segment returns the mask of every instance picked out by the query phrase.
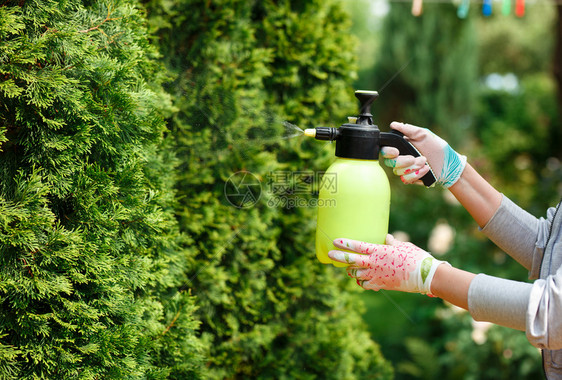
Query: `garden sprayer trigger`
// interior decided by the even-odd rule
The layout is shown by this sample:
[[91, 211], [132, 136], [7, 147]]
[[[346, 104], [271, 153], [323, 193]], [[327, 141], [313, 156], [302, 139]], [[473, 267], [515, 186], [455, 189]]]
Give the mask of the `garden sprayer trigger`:
[[[373, 124], [373, 117], [370, 106], [379, 95], [377, 91], [356, 91], [355, 95], [360, 103], [360, 112], [356, 117], [350, 118], [353, 122], [345, 123], [338, 128], [328, 127], [320, 127], [305, 130], [304, 135], [321, 140], [336, 141], [336, 160], [325, 172], [320, 185], [318, 205], [318, 216], [316, 236], [316, 253], [320, 262], [343, 266], [347, 265], [330, 260], [328, 252], [335, 248], [332, 243], [334, 239], [342, 237], [379, 244], [384, 244], [388, 230], [390, 203], [390, 188], [388, 178], [378, 162], [380, 150], [383, 146], [391, 146], [397, 148], [401, 155], [421, 156], [416, 148], [398, 131], [381, 132], [377, 125]], [[433, 185], [436, 179], [431, 169], [421, 180], [428, 187]]]

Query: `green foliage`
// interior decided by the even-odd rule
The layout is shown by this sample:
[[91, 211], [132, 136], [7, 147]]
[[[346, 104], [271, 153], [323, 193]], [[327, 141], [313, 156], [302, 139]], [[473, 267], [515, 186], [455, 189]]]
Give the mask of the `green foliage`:
[[372, 89], [372, 84], [376, 82], [376, 76], [372, 66], [379, 60], [378, 53], [382, 40], [380, 32], [383, 24], [382, 20], [385, 6], [379, 3], [368, 0], [342, 0], [343, 6], [349, 13], [352, 20], [351, 31], [358, 41], [356, 45], [355, 52], [357, 58], [358, 74], [354, 84], [357, 89]]
[[476, 41], [471, 18], [460, 22], [456, 15], [454, 6], [449, 4], [424, 4], [424, 17], [411, 17], [411, 4], [393, 3], [390, 12], [385, 18], [382, 33], [384, 37], [380, 49], [379, 58], [374, 68], [376, 80], [371, 87], [381, 90], [377, 113], [377, 121], [384, 127], [394, 120], [408, 121], [432, 129], [452, 143], [460, 142], [471, 115], [471, 111], [475, 105], [477, 76]]
[[469, 314], [459, 309], [454, 309], [449, 306], [440, 307], [437, 312], [424, 321], [424, 325], [418, 325], [417, 334], [406, 337], [401, 348], [400, 356], [397, 360], [396, 369], [398, 377], [409, 379], [510, 379], [514, 378], [529, 379], [542, 378], [541, 356], [539, 350], [529, 344], [523, 332], [515, 331], [499, 326], [491, 326], [475, 340], [473, 336], [473, 329], [472, 320]]
[[494, 179], [500, 188], [523, 207], [537, 216], [544, 216], [547, 208], [553, 206], [559, 199], [558, 188], [562, 175], [559, 160], [562, 154], [560, 143], [562, 139], [557, 108], [555, 83], [552, 78], [542, 73], [522, 77], [517, 93], [511, 93], [503, 91], [484, 90], [475, 128], [475, 133], [478, 139], [479, 153], [485, 153], [485, 157], [477, 156], [481, 159], [486, 159], [488, 163], [488, 170], [494, 172]]
[[142, 14], [133, 2], [96, 3], [85, 5], [78, 1], [6, 2], [0, 8], [0, 177], [0, 371], [4, 378], [166, 378], [173, 374], [187, 376], [202, 373], [203, 347], [194, 332], [199, 324], [193, 317], [195, 307], [192, 295], [175, 291], [181, 282], [187, 256], [180, 248], [181, 236], [173, 212], [174, 158], [165, 151], [163, 114], [171, 109], [170, 99], [161, 89], [160, 66], [155, 59], [158, 53], [149, 44]]
[[[529, 344], [523, 332], [515, 331], [499, 326], [492, 326], [475, 342], [472, 331], [473, 327], [468, 313], [451, 313], [450, 309], [444, 308], [437, 315], [437, 320], [442, 320], [445, 334], [438, 338], [440, 345], [433, 345], [435, 351], [437, 346], [439, 355], [437, 361], [435, 378], [454, 379], [510, 379], [514, 378], [527, 379], [542, 378], [542, 364], [540, 351]], [[415, 358], [416, 355], [420, 355], [419, 347], [410, 347], [408, 356]]]
[[404, 344], [411, 359], [411, 361], [404, 360], [398, 364], [397, 371], [403, 373], [411, 375], [416, 378], [425, 379], [434, 379], [438, 377], [439, 367], [436, 363], [438, 363], [439, 358], [435, 349], [427, 342], [420, 338], [414, 337], [410, 337], [405, 340]]
[[[170, 128], [175, 138], [179, 167], [177, 214], [193, 258], [188, 284], [196, 296], [203, 340], [210, 346], [209, 369], [212, 378], [390, 378], [393, 371], [382, 358], [377, 346], [366, 334], [356, 309], [360, 305], [341, 287], [344, 274], [316, 262], [313, 248], [315, 211], [313, 207], [287, 208], [267, 203], [277, 197], [270, 189], [276, 172], [315, 171], [327, 168], [330, 152], [315, 141], [285, 140], [287, 121], [305, 127], [340, 122], [348, 110], [355, 112], [349, 85], [354, 69], [352, 51], [340, 48], [351, 43], [347, 35], [348, 22], [337, 4], [331, 1], [279, 1], [251, 2], [226, 1], [189, 1], [173, 4], [153, 0], [147, 4], [152, 28], [158, 33], [160, 48], [168, 69], [175, 77], [167, 86], [178, 112], [170, 118]], [[253, 173], [261, 182], [262, 196], [253, 207], [239, 209], [232, 206], [224, 196], [225, 182], [237, 172]], [[305, 201], [315, 194], [303, 194]]]
[[556, 3], [540, 2], [528, 6], [525, 18], [507, 17], [495, 12], [489, 17], [474, 17], [478, 41], [478, 70], [481, 76], [492, 73], [513, 73], [519, 77], [530, 75], [534, 75], [538, 72], [548, 73], [552, 68], [552, 58], [555, 36], [553, 24], [556, 18]]

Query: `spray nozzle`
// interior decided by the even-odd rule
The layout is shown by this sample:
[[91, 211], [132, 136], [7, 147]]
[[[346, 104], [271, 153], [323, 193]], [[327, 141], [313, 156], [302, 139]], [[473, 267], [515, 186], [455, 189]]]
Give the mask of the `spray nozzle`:
[[304, 130], [304, 135], [309, 137], [313, 137], [319, 140], [328, 140], [332, 141], [337, 139], [338, 135], [338, 128], [328, 127], [316, 127], [318, 128], [308, 129]]
[[314, 128], [310, 128], [312, 129], [305, 129], [304, 131], [304, 135], [308, 137], [313, 137], [313, 139], [316, 135], [316, 129]]

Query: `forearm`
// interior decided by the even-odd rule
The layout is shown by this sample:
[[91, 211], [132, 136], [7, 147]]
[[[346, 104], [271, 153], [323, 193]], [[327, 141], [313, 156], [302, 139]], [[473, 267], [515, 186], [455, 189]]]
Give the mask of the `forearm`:
[[446, 265], [440, 265], [436, 271], [431, 286], [432, 294], [445, 300], [470, 312], [473, 318], [478, 321], [487, 321], [500, 325], [524, 331], [526, 324], [525, 318], [532, 284], [502, 279], [481, 274], [477, 275]]
[[501, 193], [499, 192], [481, 176], [477, 172], [468, 162], [459, 180], [453, 185], [449, 189], [456, 198], [471, 215], [480, 227], [484, 227], [498, 209], [501, 203], [502, 197]]
[[495, 244], [525, 267], [531, 271], [531, 278], [537, 278], [542, 256], [542, 247], [545, 246], [550, 224], [548, 221], [538, 219], [521, 208], [500, 193], [474, 170], [468, 163], [463, 173], [457, 182], [449, 189], [475, 220], [482, 229], [483, 233], [491, 239]]
[[476, 275], [453, 267], [449, 265], [440, 265], [436, 271], [431, 286], [431, 293], [436, 296], [464, 309], [468, 310], [468, 293], [471, 282]]

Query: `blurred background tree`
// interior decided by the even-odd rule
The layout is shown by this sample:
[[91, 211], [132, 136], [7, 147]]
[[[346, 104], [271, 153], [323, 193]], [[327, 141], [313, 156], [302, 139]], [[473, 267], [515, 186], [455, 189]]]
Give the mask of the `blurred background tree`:
[[[549, 2], [528, 3], [525, 18], [500, 15], [496, 6], [491, 17], [482, 16], [480, 7], [473, 4], [467, 19], [457, 19], [455, 6], [450, 3], [425, 3], [421, 17], [411, 16], [411, 3], [349, 0], [345, 2], [352, 15], [357, 35], [363, 46], [370, 44], [378, 47], [374, 58], [361, 59], [356, 88], [382, 90], [374, 110], [376, 120], [384, 131], [391, 120], [400, 120], [431, 128], [450, 142], [455, 149], [467, 155], [470, 163], [493, 184], [517, 203], [538, 217], [545, 216], [547, 208], [559, 202], [561, 186], [559, 108], [553, 67], [557, 25], [556, 6]], [[365, 317], [373, 336], [381, 345], [383, 353], [396, 366], [396, 378], [497, 379], [522, 378], [534, 379], [542, 376], [540, 353], [526, 341], [524, 333], [501, 327], [474, 323], [468, 314], [440, 301], [414, 295], [380, 291], [363, 293], [361, 297], [367, 304]], [[527, 281], [527, 272], [486, 239], [469, 216], [446, 191], [402, 185], [396, 178], [391, 178], [392, 197], [390, 229], [463, 269], [523, 281]]]

